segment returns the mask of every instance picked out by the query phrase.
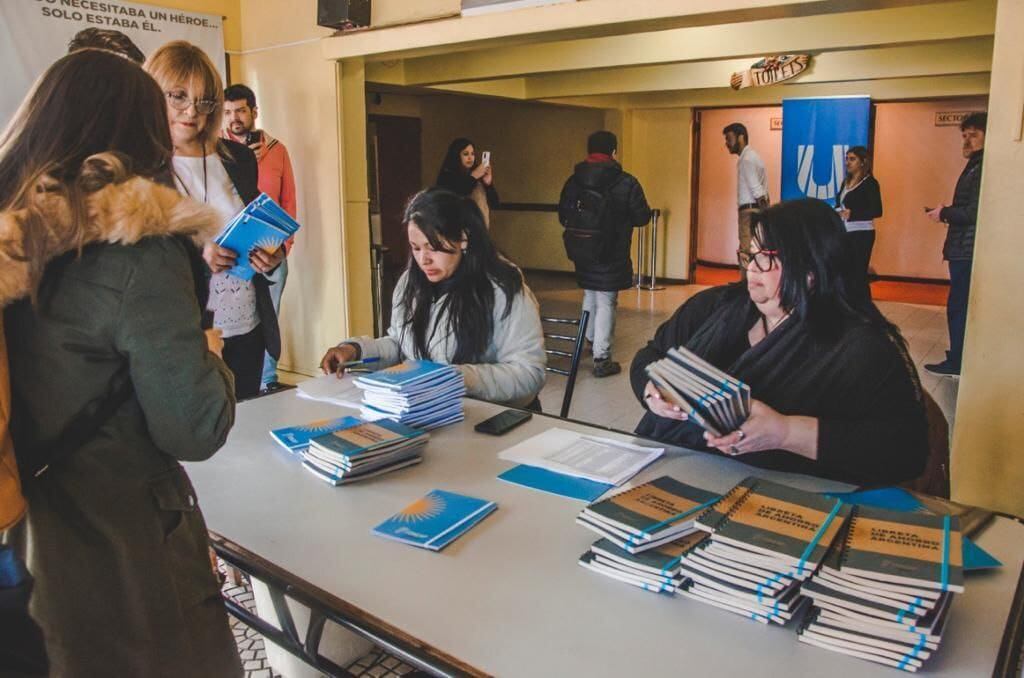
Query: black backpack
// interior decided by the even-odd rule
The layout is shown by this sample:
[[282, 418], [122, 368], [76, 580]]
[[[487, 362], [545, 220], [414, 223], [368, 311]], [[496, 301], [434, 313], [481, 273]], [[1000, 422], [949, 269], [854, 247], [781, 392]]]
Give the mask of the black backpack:
[[559, 206], [559, 219], [564, 228], [563, 239], [567, 255], [575, 264], [585, 265], [604, 262], [609, 245], [613, 242], [614, 228], [609, 197], [611, 186], [606, 187], [604, 192], [582, 186], [574, 176], [568, 182]]

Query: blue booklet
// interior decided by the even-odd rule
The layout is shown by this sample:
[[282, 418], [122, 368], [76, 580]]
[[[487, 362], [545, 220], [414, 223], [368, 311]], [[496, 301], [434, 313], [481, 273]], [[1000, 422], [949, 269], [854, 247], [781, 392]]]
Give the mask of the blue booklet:
[[236, 265], [227, 271], [228, 274], [249, 281], [255, 273], [249, 262], [249, 252], [258, 248], [270, 253], [275, 251], [298, 230], [299, 226], [291, 217], [266, 194], [262, 193], [231, 220], [214, 240], [217, 244], [238, 253]]
[[[840, 499], [848, 503], [906, 512], [928, 512], [923, 504], [909, 492], [901, 488], [890, 487], [844, 493], [825, 493], [831, 497]], [[1002, 567], [1002, 563], [971, 540], [965, 536], [962, 540], [962, 564], [964, 572]]]
[[300, 453], [307, 449], [311, 440], [316, 437], [354, 426], [361, 422], [358, 418], [349, 416], [340, 418], [315, 421], [305, 425], [280, 428], [272, 430], [270, 434], [274, 440], [293, 453]]
[[434, 551], [439, 551], [473, 527], [498, 507], [494, 502], [455, 493], [435, 489], [374, 528], [373, 534]]
[[607, 484], [559, 473], [538, 467], [529, 466], [524, 464], [515, 466], [499, 475], [497, 479], [548, 493], [588, 502], [593, 502], [614, 486]]
[[420, 390], [411, 388], [414, 385], [425, 387], [428, 383], [432, 385], [438, 385], [446, 382], [450, 379], [461, 378], [460, 374], [452, 366], [424, 360], [407, 360], [402, 363], [360, 377], [355, 380], [357, 385], [398, 390], [408, 389], [412, 391]]

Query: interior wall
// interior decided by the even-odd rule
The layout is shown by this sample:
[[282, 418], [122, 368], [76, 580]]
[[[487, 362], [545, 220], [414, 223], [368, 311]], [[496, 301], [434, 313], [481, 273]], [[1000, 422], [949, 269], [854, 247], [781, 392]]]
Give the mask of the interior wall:
[[874, 162], [873, 172], [880, 183], [884, 215], [876, 221], [876, 240], [870, 265], [876, 274], [948, 280], [948, 272], [941, 255], [946, 228], [927, 219], [922, 208], [949, 203], [958, 176], [964, 165], [959, 126], [935, 126], [935, 113], [945, 111], [985, 110], [987, 102], [983, 96], [963, 99], [898, 103], [878, 103], [875, 108], [875, 127], [873, 144]]
[[[603, 111], [452, 96], [427, 96], [420, 99], [422, 118], [422, 176], [425, 183], [433, 183], [449, 143], [462, 135], [476, 142], [478, 151], [491, 150], [494, 181], [502, 202], [556, 204], [565, 181], [572, 172], [574, 165], [585, 157], [587, 135], [603, 126]], [[496, 210], [491, 212], [491, 233], [499, 247], [521, 267], [562, 271], [573, 270], [562, 245], [562, 229], [554, 212]]]
[[716, 109], [700, 111], [700, 123], [697, 258], [702, 261], [725, 264], [735, 264], [738, 246], [737, 175], [736, 171], [737, 157], [726, 151], [722, 129], [731, 123], [738, 122], [746, 125], [750, 138], [750, 146], [758, 152], [766, 166], [770, 199], [772, 203], [779, 201], [781, 181], [781, 153], [782, 131], [770, 129], [770, 118], [782, 116], [781, 106]]
[[679, 279], [689, 279], [691, 192], [691, 142], [692, 108], [678, 109], [638, 110], [632, 114], [632, 145], [626, 149], [628, 157], [624, 158], [625, 168], [639, 179], [651, 207], [662, 210], [658, 228], [658, 258], [656, 272], [658, 276]]
[[243, 50], [253, 50], [241, 57], [235, 80], [249, 84], [255, 91], [260, 109], [260, 124], [287, 146], [295, 174], [298, 198], [298, 221], [303, 225], [289, 258], [289, 276], [283, 297], [280, 322], [283, 343], [281, 368], [313, 375], [325, 348], [348, 336], [347, 314], [344, 278], [345, 262], [342, 234], [338, 75], [335, 63], [323, 59], [318, 42], [278, 46], [305, 40], [325, 33], [315, 25], [315, 3], [299, 3], [284, 12], [274, 3], [265, 3], [260, 0], [242, 0]]

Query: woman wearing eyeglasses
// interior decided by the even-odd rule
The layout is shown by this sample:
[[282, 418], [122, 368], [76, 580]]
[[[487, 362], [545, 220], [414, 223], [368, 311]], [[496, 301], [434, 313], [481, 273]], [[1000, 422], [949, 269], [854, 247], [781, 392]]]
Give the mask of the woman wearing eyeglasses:
[[[252, 151], [242, 144], [219, 138], [223, 108], [223, 86], [219, 75], [209, 58], [201, 49], [184, 41], [174, 41], [164, 45], [151, 55], [144, 66], [165, 93], [173, 151], [172, 167], [174, 183], [180, 192], [215, 209], [225, 224], [259, 195], [257, 161]], [[240, 399], [257, 395], [260, 388], [264, 351], [277, 358], [280, 353], [280, 338], [277, 320], [269, 292], [269, 282], [263, 274], [272, 272], [284, 259], [286, 251], [282, 247], [271, 255], [258, 248], [241, 254], [209, 242], [202, 253], [211, 273], [207, 309], [213, 312], [213, 326], [221, 331], [224, 339], [223, 358], [235, 376], [235, 395]], [[247, 256], [258, 274], [248, 282], [226, 274], [240, 255]]]
[[[847, 245], [842, 220], [825, 202], [808, 199], [777, 204], [756, 216], [750, 251], [738, 253], [747, 278], [740, 283], [704, 290], [687, 301], [658, 329], [652, 341], [636, 355], [631, 368], [631, 381], [635, 394], [648, 411], [636, 428], [638, 434], [677, 445], [729, 455], [755, 466], [819, 476], [861, 485], [891, 484], [911, 479], [922, 473], [928, 452], [927, 425], [919, 380], [898, 329], [884, 318], [871, 300], [867, 284]], [[753, 398], [750, 417], [736, 430], [710, 438], [680, 410], [664, 399], [647, 377], [644, 367], [682, 345], [750, 386]]]

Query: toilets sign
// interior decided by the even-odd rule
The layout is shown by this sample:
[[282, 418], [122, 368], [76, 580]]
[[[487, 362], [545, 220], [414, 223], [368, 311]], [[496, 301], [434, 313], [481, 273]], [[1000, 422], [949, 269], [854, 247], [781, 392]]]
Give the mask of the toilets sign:
[[783, 137], [782, 141], [781, 196], [783, 200], [811, 197], [832, 202], [841, 189], [845, 173], [845, 154], [850, 147], [858, 145], [867, 146], [870, 111], [870, 97], [857, 96], [783, 100]]
[[224, 77], [225, 65], [222, 19], [220, 15], [187, 12], [158, 6], [111, 0], [0, 0], [0, 63], [4, 64], [5, 86], [0, 89], [0, 127], [5, 126], [34, 81], [55, 61], [66, 54], [68, 44], [78, 31], [88, 28], [118, 31], [129, 37], [147, 57], [160, 46], [172, 40], [185, 40], [198, 46], [208, 54]]

